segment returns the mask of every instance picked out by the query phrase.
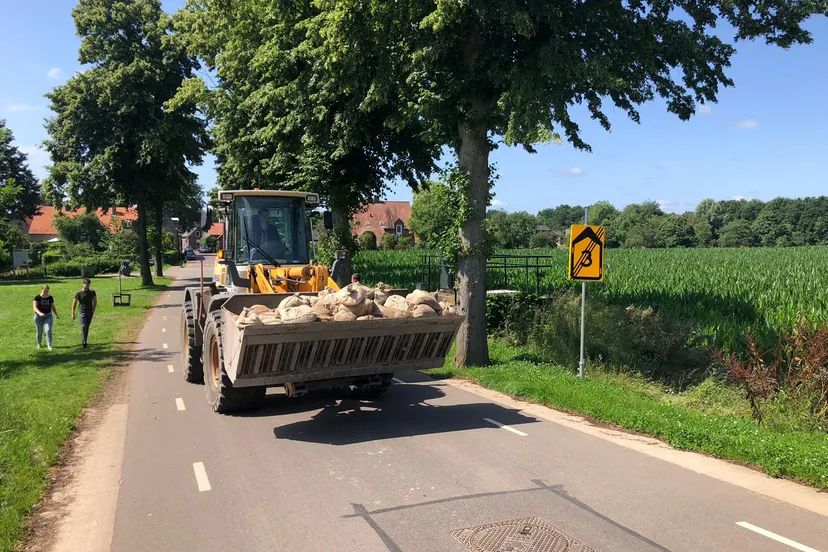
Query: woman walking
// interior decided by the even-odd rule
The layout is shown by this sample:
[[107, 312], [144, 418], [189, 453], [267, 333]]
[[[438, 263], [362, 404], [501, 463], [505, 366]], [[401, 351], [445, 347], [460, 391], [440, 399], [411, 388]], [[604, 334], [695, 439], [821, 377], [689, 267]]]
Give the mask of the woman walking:
[[48, 350], [52, 351], [52, 336], [53, 312], [55, 319], [59, 320], [59, 316], [55, 306], [54, 299], [49, 293], [49, 285], [44, 285], [41, 290], [40, 294], [34, 297], [33, 303], [34, 317], [34, 322], [37, 332], [37, 348], [41, 349], [43, 330], [45, 329]]

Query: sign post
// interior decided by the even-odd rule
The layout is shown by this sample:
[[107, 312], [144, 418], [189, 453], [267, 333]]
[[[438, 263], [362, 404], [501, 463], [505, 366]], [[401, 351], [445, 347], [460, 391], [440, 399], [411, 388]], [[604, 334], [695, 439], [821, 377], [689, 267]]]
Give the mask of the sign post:
[[603, 254], [605, 231], [602, 226], [588, 226], [588, 207], [584, 208], [584, 225], [572, 225], [570, 233], [569, 265], [568, 276], [569, 280], [582, 282], [580, 344], [579, 377], [584, 378], [585, 358], [585, 317], [586, 285], [587, 281], [603, 281]]

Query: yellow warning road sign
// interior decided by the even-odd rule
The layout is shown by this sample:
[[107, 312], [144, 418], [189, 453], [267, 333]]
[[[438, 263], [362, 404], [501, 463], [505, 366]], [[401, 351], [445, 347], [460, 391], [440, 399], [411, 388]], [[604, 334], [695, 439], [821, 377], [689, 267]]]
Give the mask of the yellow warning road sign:
[[575, 224], [571, 226], [570, 238], [568, 279], [579, 281], [603, 281], [604, 276], [603, 272], [603, 254], [605, 235], [605, 229], [601, 226], [591, 226]]

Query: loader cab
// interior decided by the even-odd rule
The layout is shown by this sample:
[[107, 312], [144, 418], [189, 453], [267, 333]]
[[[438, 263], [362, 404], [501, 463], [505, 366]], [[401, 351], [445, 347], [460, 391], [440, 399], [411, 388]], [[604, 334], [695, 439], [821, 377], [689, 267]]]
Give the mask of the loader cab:
[[309, 206], [308, 196], [314, 199], [317, 195], [296, 192], [257, 191], [226, 191], [220, 193], [220, 197], [227, 206], [225, 212], [227, 223], [226, 241], [224, 257], [238, 265], [258, 264], [273, 265], [272, 260], [277, 261], [279, 265], [292, 266], [303, 266], [310, 262], [310, 222], [306, 212]]

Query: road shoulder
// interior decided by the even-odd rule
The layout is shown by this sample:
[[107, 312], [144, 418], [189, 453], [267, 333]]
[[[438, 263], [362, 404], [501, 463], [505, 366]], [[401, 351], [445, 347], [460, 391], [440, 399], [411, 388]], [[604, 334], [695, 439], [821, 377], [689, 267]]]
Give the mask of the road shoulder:
[[515, 409], [537, 417], [676, 465], [684, 468], [742, 488], [769, 500], [786, 504], [828, 517], [828, 494], [822, 493], [811, 487], [783, 479], [776, 479], [752, 469], [698, 453], [678, 450], [657, 439], [633, 434], [593, 423], [584, 417], [563, 412], [544, 406], [524, 401], [484, 387], [471, 381], [462, 379], [449, 379], [441, 381], [506, 407]]

